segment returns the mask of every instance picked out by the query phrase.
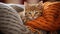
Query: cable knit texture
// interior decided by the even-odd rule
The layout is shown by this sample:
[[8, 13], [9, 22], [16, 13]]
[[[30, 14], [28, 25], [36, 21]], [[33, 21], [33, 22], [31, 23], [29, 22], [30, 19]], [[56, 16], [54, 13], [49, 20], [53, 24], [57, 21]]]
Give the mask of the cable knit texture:
[[24, 26], [20, 17], [16, 11], [12, 8], [11, 7], [6, 5], [7, 4], [1, 3], [0, 4], [0, 32], [6, 34], [33, 34], [29, 31], [31, 30], [26, 29], [28, 28]]

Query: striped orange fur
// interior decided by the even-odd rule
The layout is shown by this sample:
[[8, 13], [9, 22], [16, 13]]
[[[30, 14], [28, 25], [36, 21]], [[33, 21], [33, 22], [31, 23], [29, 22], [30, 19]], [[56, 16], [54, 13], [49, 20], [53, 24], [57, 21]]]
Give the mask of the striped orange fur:
[[43, 15], [42, 16], [37, 18], [37, 19], [30, 21], [29, 21], [25, 24], [34, 28], [41, 29], [48, 31], [54, 31], [59, 29], [60, 27], [60, 2], [56, 2], [56, 3], [51, 4], [47, 6], [47, 8], [43, 10]]

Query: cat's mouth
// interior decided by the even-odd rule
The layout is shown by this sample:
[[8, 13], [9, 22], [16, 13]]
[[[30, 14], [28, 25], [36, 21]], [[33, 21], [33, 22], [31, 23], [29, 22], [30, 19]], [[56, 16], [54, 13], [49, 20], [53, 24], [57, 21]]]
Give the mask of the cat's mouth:
[[29, 17], [30, 20], [33, 20], [37, 18], [38, 17]]

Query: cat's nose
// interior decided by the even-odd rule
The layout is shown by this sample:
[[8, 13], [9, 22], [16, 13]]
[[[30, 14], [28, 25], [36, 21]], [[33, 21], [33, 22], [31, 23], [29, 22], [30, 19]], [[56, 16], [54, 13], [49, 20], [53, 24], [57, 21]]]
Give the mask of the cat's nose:
[[34, 17], [34, 14], [32, 14], [32, 17]]
[[34, 19], [34, 16], [31, 18]]

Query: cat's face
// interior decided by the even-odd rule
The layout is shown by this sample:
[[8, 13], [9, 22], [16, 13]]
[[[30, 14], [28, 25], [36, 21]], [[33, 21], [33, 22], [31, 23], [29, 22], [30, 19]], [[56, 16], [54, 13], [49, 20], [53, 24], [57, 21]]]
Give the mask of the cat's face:
[[29, 4], [31, 5], [26, 5], [25, 8], [25, 14], [28, 19], [32, 20], [38, 18], [40, 15], [41, 17], [42, 11], [42, 6], [38, 5], [40, 4], [34, 4], [36, 5]]

